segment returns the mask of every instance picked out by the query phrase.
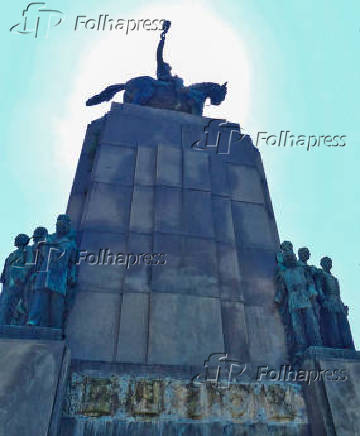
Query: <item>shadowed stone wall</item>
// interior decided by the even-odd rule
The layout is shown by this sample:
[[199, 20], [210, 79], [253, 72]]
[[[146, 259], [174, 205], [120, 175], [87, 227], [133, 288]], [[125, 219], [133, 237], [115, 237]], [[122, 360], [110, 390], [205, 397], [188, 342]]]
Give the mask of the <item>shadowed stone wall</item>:
[[[273, 301], [274, 292], [273, 275], [279, 239], [260, 155], [247, 136], [240, 141], [240, 134], [232, 135], [230, 154], [218, 154], [228, 143], [223, 133], [217, 147], [194, 148], [193, 144], [201, 138], [210, 120], [203, 117], [132, 105], [113, 103], [109, 114], [89, 124], [69, 201], [68, 212], [81, 236], [80, 248], [96, 253], [101, 249], [109, 249], [114, 253], [166, 253], [166, 265], [136, 265], [127, 269], [122, 265], [80, 265], [76, 302], [68, 323], [67, 336], [74, 359], [157, 364], [200, 365], [211, 352], [228, 352], [230, 356], [243, 362], [274, 364], [283, 363], [286, 358], [283, 328]], [[215, 144], [218, 133], [222, 131], [221, 120], [217, 120], [208, 131], [208, 144]]]

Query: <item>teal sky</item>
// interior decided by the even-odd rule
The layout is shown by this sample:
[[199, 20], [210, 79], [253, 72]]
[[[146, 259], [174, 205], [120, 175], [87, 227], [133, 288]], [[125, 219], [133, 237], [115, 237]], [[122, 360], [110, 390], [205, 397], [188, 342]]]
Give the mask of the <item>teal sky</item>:
[[[206, 7], [222, 24], [236, 33], [244, 45], [250, 72], [250, 99], [246, 126], [241, 119], [231, 119], [251, 132], [264, 131], [278, 135], [281, 130], [288, 130], [297, 135], [346, 135], [346, 146], [341, 148], [322, 147], [307, 151], [303, 148], [260, 146], [281, 239], [292, 239], [296, 249], [305, 245], [310, 247], [312, 263], [317, 264], [323, 255], [333, 257], [333, 272], [340, 280], [343, 300], [350, 308], [350, 320], [356, 344], [360, 347], [360, 302], [358, 282], [360, 278], [359, 229], [360, 215], [359, 152], [360, 1], [311, 0], [224, 0], [206, 2]], [[56, 0], [46, 2], [49, 8], [62, 10], [65, 21], [49, 32], [48, 38], [10, 33], [9, 28], [21, 20], [21, 13], [28, 3], [17, 0], [3, 5], [0, 21], [2, 50], [1, 81], [2, 110], [0, 124], [2, 136], [0, 170], [2, 197], [0, 256], [1, 263], [12, 249], [13, 237], [20, 232], [31, 233], [36, 226], [44, 225], [53, 231], [56, 215], [65, 210], [76, 162], [66, 168], [58, 163], [59, 144], [53, 120], [65, 118], [75, 73], [80, 70], [85, 55], [105, 34], [97, 32], [73, 32], [73, 25], [77, 14], [92, 17], [106, 13], [121, 18], [144, 18], [136, 14], [144, 7], [151, 12], [152, 2], [105, 0], [101, 2], [79, 0], [75, 2]], [[198, 29], [188, 28], [194, 38], [202, 29], [202, 17], [198, 16]], [[234, 66], [238, 60], [235, 47], [229, 50]], [[208, 47], [201, 56], [215, 56]], [[176, 63], [176, 53], [171, 53], [171, 62]], [[79, 114], [86, 110], [85, 106], [78, 105]], [[142, 47], [138, 47], [136, 56], [142, 56]], [[133, 76], [144, 74], [135, 68]], [[162, 3], [155, 2], [156, 12]], [[80, 152], [80, 140], [75, 155]], [[98, 89], [88, 89], [89, 94]], [[124, 36], [121, 43], [127, 44]], [[172, 4], [181, 5], [179, 0]]]

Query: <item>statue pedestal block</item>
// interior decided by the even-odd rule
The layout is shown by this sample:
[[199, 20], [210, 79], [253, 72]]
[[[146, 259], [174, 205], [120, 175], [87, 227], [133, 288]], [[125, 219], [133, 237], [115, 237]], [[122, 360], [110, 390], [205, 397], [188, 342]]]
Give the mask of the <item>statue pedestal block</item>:
[[[0, 341], [0, 413], [1, 419], [0, 436], [56, 436], [65, 385], [70, 359], [70, 352], [63, 341], [16, 339], [6, 339], [2, 337]], [[26, 328], [22, 327], [13, 329], [13, 326], [2, 327], [2, 334], [6, 330], [18, 335]]]
[[353, 350], [345, 350], [316, 347], [310, 347], [305, 354], [305, 358], [303, 366], [306, 369], [311, 369], [322, 373], [321, 379], [308, 385], [305, 392], [307, 399], [310, 421], [312, 424], [312, 431], [314, 435], [331, 435], [352, 436], [360, 434], [360, 387], [359, 383], [360, 375], [360, 352]]

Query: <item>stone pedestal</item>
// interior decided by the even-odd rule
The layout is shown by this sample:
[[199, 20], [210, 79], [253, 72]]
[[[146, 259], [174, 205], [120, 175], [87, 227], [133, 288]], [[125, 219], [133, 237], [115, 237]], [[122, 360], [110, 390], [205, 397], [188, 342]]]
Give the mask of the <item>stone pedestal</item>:
[[284, 332], [278, 312], [273, 302], [275, 255], [279, 243], [277, 230], [261, 158], [248, 136], [242, 137], [238, 125], [173, 111], [113, 102], [109, 114], [89, 125], [69, 200], [68, 212], [81, 238], [80, 248], [96, 255], [107, 249], [105, 257], [118, 253], [162, 253], [166, 255], [166, 264], [149, 265], [144, 263], [132, 266], [80, 263], [76, 303], [68, 323], [67, 336], [73, 357], [77, 359], [146, 364], [199, 365], [213, 352], [226, 352], [233, 358], [251, 364], [281, 364], [286, 358]]
[[[64, 392], [70, 360], [70, 354], [64, 342], [44, 339], [5, 339], [3, 336], [0, 340], [0, 436], [57, 436]], [[15, 328], [11, 333], [12, 327], [7, 327], [8, 334], [19, 336], [21, 328]], [[48, 336], [43, 329], [41, 333], [37, 332], [38, 336]], [[55, 332], [46, 332], [51, 336]]]
[[[239, 125], [178, 112], [134, 105], [113, 103], [110, 112], [88, 126], [67, 210], [79, 236], [81, 249], [93, 255], [90, 262], [82, 261], [80, 265], [76, 302], [69, 319], [66, 334], [73, 360], [62, 424], [62, 436], [123, 435], [214, 435], [271, 434], [306, 435], [308, 426], [301, 385], [255, 383], [250, 380], [237, 383], [225, 391], [217, 391], [208, 386], [190, 388], [191, 379], [212, 353], [227, 353], [228, 358], [254, 369], [259, 363], [277, 367], [287, 359], [283, 327], [274, 300], [275, 255], [279, 245], [277, 229], [260, 154], [248, 137], [241, 134]], [[110, 259], [120, 253], [162, 255], [166, 262], [156, 264], [114, 265]]]
[[360, 435], [360, 352], [351, 350], [325, 349], [318, 347], [310, 347], [306, 355], [303, 367], [313, 371], [320, 375], [320, 379], [308, 384], [305, 391], [309, 410], [309, 418], [311, 422], [312, 434], [318, 436], [349, 436]]

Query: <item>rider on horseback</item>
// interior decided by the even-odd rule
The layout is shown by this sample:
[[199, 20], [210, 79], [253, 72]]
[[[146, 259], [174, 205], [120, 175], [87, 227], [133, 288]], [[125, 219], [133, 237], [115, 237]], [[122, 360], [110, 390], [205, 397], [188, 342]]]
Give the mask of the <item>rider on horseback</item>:
[[157, 79], [147, 76], [141, 76], [133, 78], [124, 83], [120, 83], [106, 87], [104, 90], [88, 99], [86, 103], [87, 106], [97, 105], [105, 101], [110, 101], [119, 91], [125, 91], [123, 101], [126, 103], [149, 106], [154, 108], [180, 111], [195, 115], [202, 115], [203, 109], [207, 98], [210, 98], [211, 104], [218, 105], [224, 100], [227, 92], [226, 83], [222, 85], [212, 82], [205, 82], [197, 83], [184, 87], [183, 79], [177, 76], [171, 75], [171, 66], [163, 60], [163, 53], [165, 38], [170, 26], [170, 21], [164, 21], [157, 52]]

